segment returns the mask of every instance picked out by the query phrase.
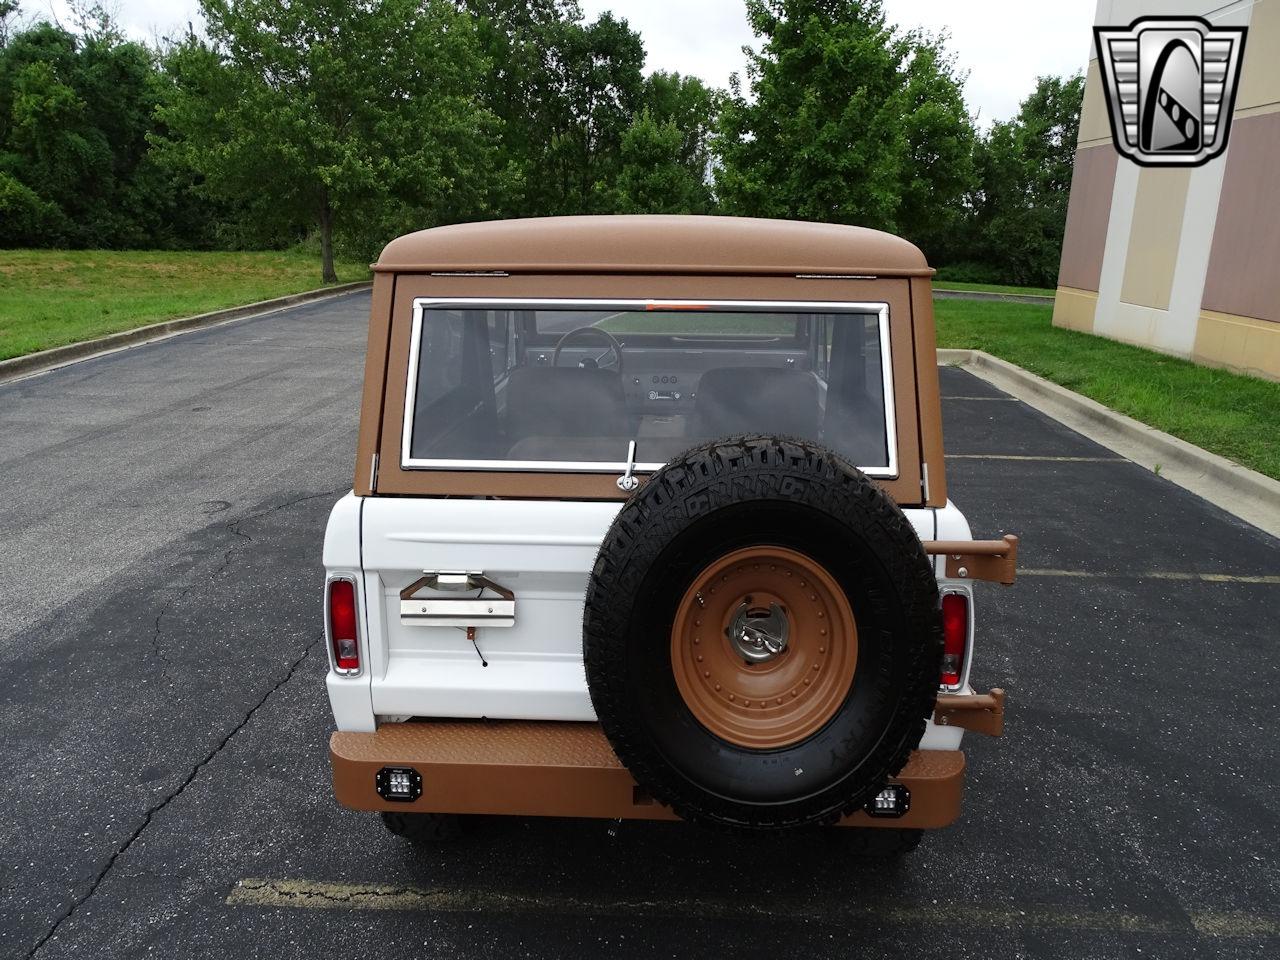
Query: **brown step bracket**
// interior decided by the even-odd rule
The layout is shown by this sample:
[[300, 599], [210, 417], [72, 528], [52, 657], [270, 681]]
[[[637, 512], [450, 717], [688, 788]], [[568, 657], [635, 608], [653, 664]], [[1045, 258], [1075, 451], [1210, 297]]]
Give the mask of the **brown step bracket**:
[[923, 541], [922, 546], [928, 555], [946, 555], [945, 573], [948, 578], [959, 579], [982, 580], [1011, 585], [1015, 579], [1019, 538], [1009, 533], [999, 540], [949, 541]]
[[942, 694], [938, 696], [933, 721], [940, 726], [954, 726], [991, 736], [998, 737], [1003, 735], [1005, 691], [1001, 688], [994, 688], [986, 695]]
[[[383, 724], [374, 733], [336, 732], [331, 735], [330, 750], [336, 799], [345, 807], [360, 810], [626, 819], [677, 820], [675, 813], [643, 792], [613, 752], [598, 724], [589, 722], [498, 720], [430, 720]], [[916, 828], [942, 828], [958, 819], [963, 789], [965, 758], [962, 751], [916, 750], [891, 783], [903, 783], [911, 793], [910, 810], [901, 818], [874, 818], [859, 810], [839, 821], [841, 826]], [[421, 776], [421, 795], [409, 802], [383, 799], [376, 790], [376, 774], [385, 767], [408, 767]]]

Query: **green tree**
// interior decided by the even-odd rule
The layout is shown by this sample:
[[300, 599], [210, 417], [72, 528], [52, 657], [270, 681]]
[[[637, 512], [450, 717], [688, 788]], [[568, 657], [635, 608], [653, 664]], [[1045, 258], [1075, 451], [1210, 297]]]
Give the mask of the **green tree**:
[[900, 201], [896, 217], [897, 230], [921, 247], [933, 261], [944, 262], [957, 256], [966, 212], [964, 201], [972, 189], [975, 173], [973, 156], [977, 135], [962, 96], [964, 77], [957, 69], [954, 57], [945, 50], [945, 36], [932, 37], [919, 32], [910, 34], [914, 49], [905, 67], [907, 108], [903, 121], [908, 150], [902, 173]]
[[623, 138], [621, 148], [621, 167], [617, 180], [615, 208], [619, 213], [658, 213], [681, 214], [708, 213], [711, 205], [710, 190], [704, 178], [705, 170], [689, 163], [685, 156], [686, 134], [670, 120], [660, 122], [647, 107], [635, 119]]
[[1077, 74], [1067, 78], [1041, 77], [1012, 120], [994, 124], [975, 152], [977, 183], [971, 202], [972, 214], [968, 245], [975, 259], [993, 272], [991, 278], [1013, 283], [1048, 286], [1056, 283], [1078, 132], [1079, 116], [1084, 87], [1084, 76]]
[[933, 218], [936, 212], [961, 203], [967, 185], [963, 164], [973, 135], [960, 92], [961, 81], [939, 38], [899, 30], [887, 22], [881, 0], [747, 0], [748, 21], [762, 42], [759, 50], [748, 50], [749, 97], [736, 75], [721, 116], [716, 146], [719, 159], [715, 180], [720, 201], [729, 212], [859, 224], [901, 232], [926, 245], [935, 234]]
[[[641, 94], [641, 106], [660, 124], [671, 123], [680, 133], [681, 139], [678, 157], [679, 163], [700, 181], [708, 181], [711, 174], [711, 141], [724, 97], [723, 91], [709, 87], [699, 78], [671, 72], [656, 71], [645, 78]], [[710, 192], [708, 186], [706, 202], [710, 203]]]
[[13, 34], [18, 30], [20, 7], [18, 0], [0, 0], [0, 49], [6, 47]]
[[592, 23], [565, 31], [560, 51], [559, 70], [562, 79], [557, 124], [544, 159], [548, 182], [558, 184], [552, 203], [560, 207], [553, 212], [571, 214], [600, 212], [609, 205], [612, 184], [618, 175], [622, 139], [640, 103], [645, 53], [639, 34], [631, 30], [627, 23], [606, 12]]
[[489, 212], [497, 189], [494, 149], [498, 121], [474, 96], [486, 69], [471, 19], [445, 0], [363, 0], [357, 3], [308, 0], [279, 4], [269, 0], [202, 0], [209, 40], [189, 36], [171, 52], [167, 64], [172, 81], [157, 115], [167, 130], [155, 139], [167, 158], [200, 174], [208, 191], [243, 203], [262, 224], [306, 223], [320, 231], [322, 279], [333, 282], [334, 233], [341, 230], [361, 245], [413, 227], [477, 218]]
[[544, 213], [528, 195], [527, 184], [534, 184], [533, 194], [542, 195], [547, 189], [538, 161], [546, 151], [552, 127], [560, 113], [558, 106], [562, 84], [557, 67], [562, 35], [583, 18], [576, 0], [463, 0], [463, 8], [473, 16], [482, 50], [489, 64], [478, 91], [482, 102], [500, 119], [500, 163], [504, 171], [506, 192], [500, 204], [507, 214], [529, 216]]
[[47, 243], [50, 237], [61, 225], [61, 213], [55, 205], [44, 200], [32, 190], [9, 173], [0, 171], [0, 247], [27, 246], [39, 246]]
[[641, 38], [623, 21], [606, 12], [593, 22], [585, 23], [577, 3], [570, 0], [465, 0], [465, 7], [477, 18], [485, 52], [495, 66], [481, 87], [485, 104], [502, 119], [502, 159], [511, 176], [510, 183], [519, 187], [509, 198], [509, 213], [524, 216], [601, 212], [613, 202], [613, 188], [620, 168], [622, 140], [640, 106], [645, 55]]
[[[12, 180], [5, 195], [27, 199], [22, 240], [0, 226], [0, 242], [35, 242], [109, 246], [136, 245], [148, 239], [140, 215], [147, 202], [137, 189], [147, 174], [147, 135], [154, 105], [156, 68], [152, 54], [141, 45], [125, 41], [101, 7], [80, 8], [76, 32], [42, 21], [16, 31], [5, 30], [5, 42], [0, 47], [0, 171]], [[11, 3], [3, 20], [10, 20], [15, 9]]]

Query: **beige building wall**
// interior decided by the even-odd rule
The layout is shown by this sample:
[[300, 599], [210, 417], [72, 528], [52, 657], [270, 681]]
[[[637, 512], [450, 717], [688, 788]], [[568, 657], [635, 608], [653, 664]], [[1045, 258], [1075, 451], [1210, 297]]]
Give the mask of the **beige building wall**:
[[1146, 168], [1120, 156], [1114, 149], [1096, 54], [1091, 50], [1054, 313], [1054, 325], [1102, 335], [1206, 363], [1280, 380], [1280, 0], [1237, 0], [1231, 3], [1099, 0], [1096, 24], [1118, 26], [1147, 15], [1196, 15], [1222, 26], [1249, 27], [1227, 153], [1198, 168]]

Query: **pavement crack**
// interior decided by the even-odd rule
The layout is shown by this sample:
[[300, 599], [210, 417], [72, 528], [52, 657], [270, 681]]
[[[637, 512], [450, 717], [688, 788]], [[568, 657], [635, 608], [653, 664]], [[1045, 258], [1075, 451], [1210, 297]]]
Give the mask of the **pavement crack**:
[[251, 542], [253, 538], [242, 532], [239, 528], [242, 524], [265, 517], [300, 503], [320, 498], [328, 498], [340, 496], [348, 491], [349, 487], [345, 486], [333, 491], [324, 491], [317, 493], [301, 495], [253, 514], [230, 521], [225, 524], [230, 532]]
[[66, 922], [72, 918], [80, 907], [94, 895], [110, 873], [121, 856], [125, 854], [151, 823], [155, 816], [181, 795], [207, 765], [219, 755], [273, 695], [290, 681], [310, 654], [324, 640], [321, 635], [310, 641], [296, 658], [291, 661], [285, 674], [266, 690], [229, 732], [195, 764], [180, 784], [162, 799], [148, 808], [139, 824], [109, 857], [82, 895], [77, 896], [26, 954], [26, 960], [30, 960], [53, 938]]
[[165, 603], [155, 617], [151, 642], [152, 656], [163, 664], [160, 671], [162, 677], [167, 678], [171, 662], [164, 648], [162, 622], [167, 615], [181, 604], [200, 583], [213, 581], [231, 566], [233, 556], [237, 549], [247, 543], [254, 542], [253, 537], [241, 530], [241, 525], [257, 520], [301, 503], [316, 499], [341, 496], [348, 489], [344, 487], [337, 490], [302, 495], [252, 514], [220, 524], [231, 534], [239, 539], [224, 549], [222, 559], [214, 570], [205, 577], [187, 583]]

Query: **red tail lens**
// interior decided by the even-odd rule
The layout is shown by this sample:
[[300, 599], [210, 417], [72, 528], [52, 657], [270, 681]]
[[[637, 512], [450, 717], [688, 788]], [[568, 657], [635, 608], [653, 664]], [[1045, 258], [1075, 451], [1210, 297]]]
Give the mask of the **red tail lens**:
[[350, 672], [358, 671], [360, 667], [357, 628], [357, 614], [354, 582], [346, 580], [332, 580], [329, 585], [329, 623], [334, 662], [339, 671]]
[[968, 597], [961, 593], [947, 593], [942, 598], [942, 613], [944, 637], [944, 647], [940, 683], [946, 686], [955, 686], [960, 684], [969, 630], [969, 608]]

